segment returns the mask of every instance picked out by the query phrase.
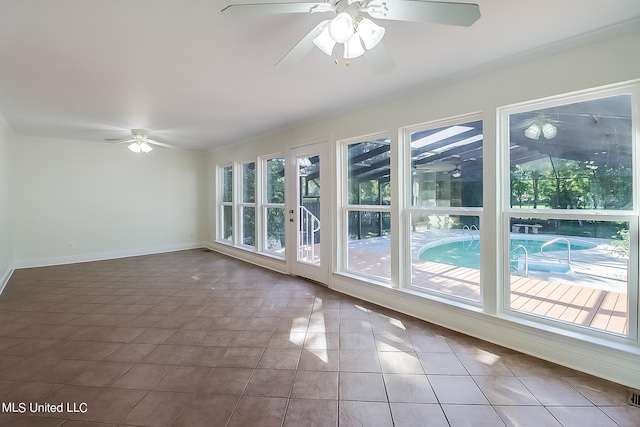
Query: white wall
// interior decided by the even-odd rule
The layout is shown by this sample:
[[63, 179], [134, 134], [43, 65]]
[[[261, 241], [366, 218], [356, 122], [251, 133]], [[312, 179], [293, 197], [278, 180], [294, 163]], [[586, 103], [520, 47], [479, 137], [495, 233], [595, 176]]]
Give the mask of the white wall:
[[13, 259], [12, 252], [11, 226], [10, 207], [10, 185], [9, 181], [10, 171], [9, 151], [10, 141], [10, 132], [5, 128], [3, 119], [0, 115], [0, 292], [4, 287], [12, 270], [12, 263]]
[[13, 257], [17, 267], [45, 265], [159, 252], [201, 246], [203, 235], [206, 165], [199, 153], [157, 148], [147, 155], [135, 155], [124, 146], [15, 136], [12, 148], [12, 167]]
[[[496, 107], [632, 80], [640, 79], [640, 55], [635, 54], [640, 43], [640, 33], [636, 22], [633, 28], [620, 28], [552, 47], [546, 51], [488, 66], [442, 81], [416, 88], [394, 97], [344, 112], [338, 115], [242, 141], [231, 141], [228, 146], [212, 151], [209, 158], [209, 173], [218, 165], [286, 150], [288, 144], [325, 137], [335, 141], [383, 131], [391, 132], [392, 151], [399, 141], [397, 129], [410, 125], [482, 111], [484, 118], [484, 188], [500, 188], [497, 163]], [[638, 343], [594, 338], [590, 336], [570, 333], [514, 318], [499, 310], [497, 286], [501, 281], [497, 265], [483, 265], [482, 280], [487, 284], [483, 309], [472, 309], [438, 300], [418, 297], [403, 291], [374, 285], [338, 274], [333, 274], [329, 284], [333, 289], [499, 344], [640, 389], [640, 347]], [[484, 192], [483, 236], [498, 236], [498, 190]], [[210, 247], [258, 264], [267, 264], [263, 257], [244, 251], [230, 251], [226, 246], [213, 242]], [[483, 239], [482, 250], [487, 259], [498, 259], [496, 239]], [[207, 217], [209, 230], [215, 229], [215, 203], [210, 194]], [[402, 215], [396, 215], [391, 236], [401, 234]], [[392, 183], [395, 192], [403, 191], [398, 179]], [[392, 170], [398, 170], [398, 159], [392, 161]], [[333, 248], [338, 251], [337, 236], [333, 236]], [[332, 203], [336, 204], [337, 194], [333, 188]], [[398, 246], [394, 251], [401, 252]]]

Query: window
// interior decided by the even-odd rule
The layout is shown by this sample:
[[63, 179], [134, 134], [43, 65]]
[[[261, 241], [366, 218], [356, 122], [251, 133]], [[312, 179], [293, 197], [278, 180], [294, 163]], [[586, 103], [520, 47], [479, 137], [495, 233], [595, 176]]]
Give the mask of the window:
[[405, 130], [405, 142], [408, 146], [407, 155], [411, 170], [406, 174], [408, 205], [406, 211], [409, 218], [406, 235], [410, 236], [409, 287], [415, 290], [435, 293], [469, 301], [480, 301], [480, 236], [483, 195], [483, 123], [474, 116], [413, 127]]
[[242, 223], [241, 244], [255, 247], [256, 225], [256, 209], [255, 205], [256, 197], [256, 166], [255, 162], [251, 162], [242, 164], [242, 202], [240, 205], [240, 212]]
[[390, 236], [391, 224], [390, 209], [391, 197], [390, 184], [391, 180], [390, 169], [390, 139], [385, 137], [354, 141], [352, 140], [343, 142], [343, 147], [347, 180], [343, 183], [344, 204], [344, 219], [346, 235], [344, 250], [343, 268], [348, 271], [389, 280], [391, 276], [391, 247]]
[[502, 115], [507, 153], [503, 172], [510, 182], [505, 186], [503, 231], [510, 245], [505, 252], [505, 307], [513, 312], [537, 317], [546, 321], [560, 321], [583, 328], [626, 336], [638, 334], [633, 325], [637, 325], [637, 283], [630, 289], [631, 270], [638, 267], [630, 259], [630, 230], [637, 230], [638, 220], [633, 174], [636, 167], [632, 118], [632, 87], [624, 87], [546, 101], [540, 101], [503, 109]]
[[233, 240], [233, 166], [223, 166], [220, 170], [222, 185], [222, 199], [219, 207], [220, 211], [219, 210], [220, 217], [218, 239], [231, 243]]
[[265, 196], [263, 206], [264, 229], [266, 233], [264, 237], [264, 250], [277, 256], [284, 257], [285, 253], [285, 233], [286, 229], [285, 210], [285, 159], [280, 157], [267, 159], [265, 162]]

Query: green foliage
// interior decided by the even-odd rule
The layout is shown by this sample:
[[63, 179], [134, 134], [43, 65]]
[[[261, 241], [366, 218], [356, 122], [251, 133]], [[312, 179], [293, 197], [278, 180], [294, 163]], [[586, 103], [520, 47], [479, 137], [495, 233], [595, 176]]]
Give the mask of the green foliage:
[[589, 169], [585, 163], [581, 161], [555, 158], [547, 158], [521, 164], [513, 165], [510, 170], [511, 190], [511, 206], [531, 208], [574, 209], [627, 209], [631, 204], [632, 185], [631, 175], [624, 168], [617, 166], [600, 165], [597, 169]]
[[612, 253], [620, 257], [624, 257], [625, 258], [629, 256], [630, 245], [629, 236], [629, 229], [621, 229], [615, 234], [617, 235], [612, 237], [616, 240], [613, 240], [610, 244], [612, 247]]
[[[267, 203], [278, 204], [285, 204], [285, 158], [275, 158], [267, 161]], [[276, 245], [275, 241], [279, 242], [280, 247], [284, 247], [285, 241], [285, 212], [284, 208], [267, 208], [266, 216], [267, 240], [267, 245]]]

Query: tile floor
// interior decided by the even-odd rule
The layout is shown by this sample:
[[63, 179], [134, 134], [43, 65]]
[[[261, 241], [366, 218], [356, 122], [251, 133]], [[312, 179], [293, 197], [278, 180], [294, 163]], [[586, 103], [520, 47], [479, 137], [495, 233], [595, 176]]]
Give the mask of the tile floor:
[[[0, 298], [0, 422], [0, 426], [263, 426], [504, 426], [640, 426], [640, 409], [626, 405], [626, 391], [623, 387], [420, 321], [334, 292], [311, 283], [258, 268], [212, 252], [194, 250], [149, 256], [16, 271]], [[29, 407], [35, 403], [50, 404], [47, 412]], [[17, 412], [24, 403], [25, 414], [9, 412], [11, 402]]]

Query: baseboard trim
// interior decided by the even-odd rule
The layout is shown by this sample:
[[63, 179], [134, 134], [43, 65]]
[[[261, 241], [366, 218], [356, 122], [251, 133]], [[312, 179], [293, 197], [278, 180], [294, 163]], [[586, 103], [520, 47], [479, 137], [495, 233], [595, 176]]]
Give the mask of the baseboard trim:
[[205, 243], [199, 242], [194, 243], [162, 246], [158, 247], [129, 249], [118, 251], [102, 252], [56, 257], [33, 259], [19, 260], [15, 262], [15, 269], [31, 268], [80, 263], [139, 256], [149, 255], [201, 248], [205, 247]]
[[246, 262], [255, 265], [275, 271], [284, 274], [289, 274], [285, 260], [251, 251], [216, 242], [212, 243], [205, 243], [205, 247], [214, 251]]
[[2, 294], [12, 275], [15, 270], [12, 265], [10, 266], [0, 279], [0, 294]]

